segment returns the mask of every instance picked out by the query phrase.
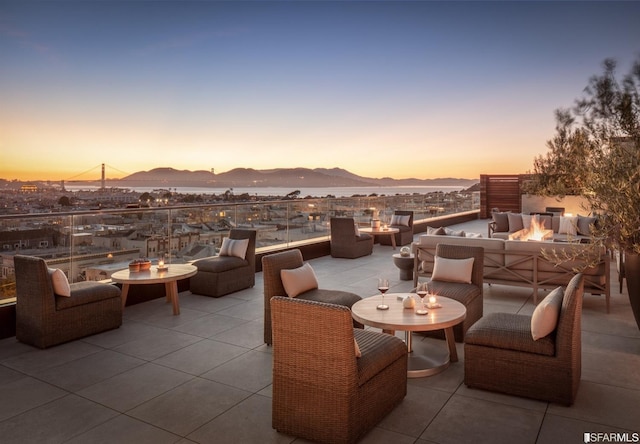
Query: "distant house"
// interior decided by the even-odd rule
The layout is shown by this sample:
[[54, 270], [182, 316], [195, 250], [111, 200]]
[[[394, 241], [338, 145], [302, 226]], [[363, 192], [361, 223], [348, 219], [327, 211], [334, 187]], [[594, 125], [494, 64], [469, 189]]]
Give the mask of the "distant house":
[[0, 250], [5, 252], [30, 249], [40, 249], [51, 248], [58, 244], [58, 239], [59, 233], [50, 228], [40, 228], [38, 229], [4, 231], [0, 231]]

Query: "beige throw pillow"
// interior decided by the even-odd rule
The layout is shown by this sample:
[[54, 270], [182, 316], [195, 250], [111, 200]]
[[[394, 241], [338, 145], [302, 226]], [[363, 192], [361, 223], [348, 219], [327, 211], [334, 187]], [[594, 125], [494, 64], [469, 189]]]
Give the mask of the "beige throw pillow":
[[540, 302], [534, 311], [531, 320], [531, 332], [533, 340], [537, 340], [546, 336], [555, 330], [561, 309], [564, 293], [562, 287], [557, 287]]
[[222, 256], [233, 256], [245, 259], [248, 246], [249, 242], [249, 239], [231, 239], [227, 237], [223, 239], [223, 240], [219, 255]]
[[359, 358], [362, 356], [361, 351], [357, 342], [354, 337], [355, 355], [358, 359]]
[[391, 221], [390, 225], [403, 226], [409, 226], [410, 215], [393, 215]]
[[71, 296], [71, 292], [70, 285], [68, 281], [67, 277], [62, 270], [58, 269], [49, 269], [51, 277], [54, 293], [60, 296], [69, 297]]
[[578, 217], [576, 216], [571, 217], [561, 216], [560, 219], [559, 229], [558, 233], [561, 234], [573, 235], [577, 235], [577, 229]]
[[471, 279], [473, 267], [474, 258], [460, 259], [451, 259], [435, 256], [434, 265], [432, 275], [432, 280], [462, 283], [471, 283]]
[[314, 271], [308, 263], [306, 263], [300, 267], [293, 269], [285, 269], [281, 270], [281, 278], [285, 291], [289, 297], [295, 297], [307, 291], [318, 288], [318, 282]]

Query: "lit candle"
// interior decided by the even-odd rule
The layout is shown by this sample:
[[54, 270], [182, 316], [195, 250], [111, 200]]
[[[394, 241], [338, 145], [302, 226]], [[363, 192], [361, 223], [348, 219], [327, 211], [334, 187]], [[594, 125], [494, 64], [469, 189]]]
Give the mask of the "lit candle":
[[161, 268], [165, 267], [164, 266], [164, 261], [163, 259], [159, 259], [158, 263], [158, 267]]
[[433, 295], [432, 294], [429, 298], [429, 304], [431, 305], [435, 305], [436, 303], [436, 297]]

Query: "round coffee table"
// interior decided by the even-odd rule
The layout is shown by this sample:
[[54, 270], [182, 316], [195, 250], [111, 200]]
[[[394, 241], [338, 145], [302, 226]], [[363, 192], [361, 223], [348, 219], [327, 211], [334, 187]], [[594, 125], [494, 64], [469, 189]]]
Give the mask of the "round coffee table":
[[[464, 305], [452, 299], [440, 296], [439, 295], [437, 301], [442, 307], [429, 309], [427, 315], [418, 315], [415, 310], [421, 306], [418, 296], [413, 295], [416, 299], [416, 309], [407, 309], [403, 307], [402, 299], [410, 293], [393, 293], [384, 295], [384, 301], [389, 306], [389, 310], [380, 310], [376, 308], [382, 301], [382, 295], [377, 295], [363, 299], [355, 303], [351, 309], [353, 318], [362, 324], [381, 329], [386, 332], [394, 334], [395, 330], [405, 331], [405, 339], [408, 351], [408, 377], [414, 378], [434, 375], [446, 369], [450, 363], [458, 361], [453, 330], [454, 326], [462, 322], [466, 316], [466, 309]], [[430, 331], [444, 329], [448, 350], [435, 349], [427, 354], [417, 354], [413, 352], [411, 331]]]
[[166, 270], [158, 270], [156, 266], [152, 266], [150, 270], [135, 272], [131, 272], [127, 269], [118, 271], [112, 274], [111, 279], [115, 282], [123, 284], [121, 295], [123, 309], [124, 309], [130, 285], [164, 283], [167, 301], [171, 301], [173, 306], [173, 314], [176, 315], [180, 314], [178, 294], [177, 281], [181, 279], [189, 278], [197, 273], [197, 267], [189, 264], [169, 264]]
[[365, 227], [363, 228], [359, 228], [359, 231], [363, 233], [367, 233], [373, 236], [389, 235], [391, 241], [392, 247], [395, 251], [396, 245], [395, 234], [401, 231], [397, 228], [393, 228], [389, 227], [385, 229], [383, 228], [377, 228]]

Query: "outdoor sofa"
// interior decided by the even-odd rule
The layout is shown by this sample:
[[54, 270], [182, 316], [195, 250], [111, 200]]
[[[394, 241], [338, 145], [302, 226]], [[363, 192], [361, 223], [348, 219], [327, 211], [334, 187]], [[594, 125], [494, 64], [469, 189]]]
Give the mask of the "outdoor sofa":
[[490, 238], [508, 239], [516, 232], [523, 229], [529, 228], [532, 217], [543, 223], [545, 229], [552, 230], [552, 241], [590, 242], [593, 224], [597, 223], [597, 218], [578, 215], [576, 216], [563, 216], [551, 213], [531, 214], [504, 212], [492, 212], [492, 219], [488, 224], [488, 234]]
[[420, 277], [429, 277], [432, 272], [436, 246], [440, 243], [484, 247], [483, 283], [529, 287], [533, 289], [534, 303], [538, 303], [538, 289], [554, 289], [559, 286], [566, 286], [578, 270], [584, 275], [584, 291], [594, 295], [604, 295], [607, 314], [610, 309], [610, 259], [604, 250], [597, 252], [596, 265], [590, 266], [582, 259], [578, 258], [557, 264], [550, 255], [554, 252], [561, 256], [565, 253], [572, 256], [593, 251], [590, 244], [554, 242], [506, 240], [494, 238], [483, 238], [426, 234], [418, 236], [417, 242], [412, 243], [412, 249], [415, 256], [414, 263], [414, 287]]

